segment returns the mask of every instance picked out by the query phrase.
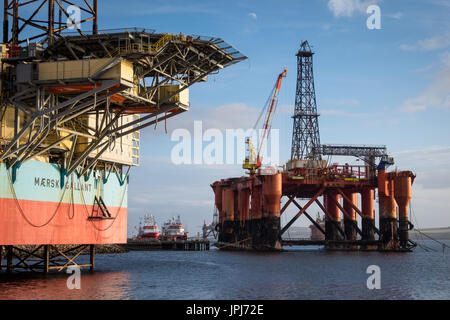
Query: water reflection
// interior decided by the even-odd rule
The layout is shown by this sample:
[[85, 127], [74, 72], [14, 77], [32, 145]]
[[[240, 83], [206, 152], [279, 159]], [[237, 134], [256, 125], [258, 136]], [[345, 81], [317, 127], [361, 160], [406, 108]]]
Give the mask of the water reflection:
[[12, 275], [0, 274], [0, 300], [7, 300], [81, 300], [104, 299], [130, 299], [129, 273], [124, 271], [118, 272], [94, 272], [96, 273], [84, 272], [81, 273], [81, 289], [75, 289], [71, 290], [67, 288], [67, 281], [70, 275], [65, 273], [44, 275], [40, 274], [14, 274]]
[[[52, 274], [46, 277], [38, 274], [22, 274], [11, 276], [0, 274], [0, 299], [187, 299], [369, 299], [450, 299], [450, 250], [443, 251], [439, 245], [427, 244], [434, 251], [425, 251], [419, 247], [412, 253], [348, 252], [331, 252], [309, 248], [291, 248], [287, 252], [275, 254], [261, 253], [210, 251], [136, 251], [115, 255], [99, 255], [96, 259], [96, 271], [93, 275], [87, 271], [83, 272], [81, 278], [81, 290], [69, 290], [66, 285], [69, 274]], [[378, 265], [381, 270], [381, 290], [369, 290], [366, 283], [368, 278], [366, 271], [369, 265]]]

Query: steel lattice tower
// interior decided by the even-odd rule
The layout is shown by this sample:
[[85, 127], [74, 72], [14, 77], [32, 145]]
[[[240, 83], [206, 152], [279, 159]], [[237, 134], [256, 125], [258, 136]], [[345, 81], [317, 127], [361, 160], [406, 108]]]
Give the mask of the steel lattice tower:
[[291, 159], [306, 159], [321, 160], [320, 149], [320, 142], [318, 118], [314, 83], [313, 70], [313, 53], [310, 46], [307, 41], [303, 41], [300, 49], [297, 54], [298, 69], [295, 108], [294, 115]]

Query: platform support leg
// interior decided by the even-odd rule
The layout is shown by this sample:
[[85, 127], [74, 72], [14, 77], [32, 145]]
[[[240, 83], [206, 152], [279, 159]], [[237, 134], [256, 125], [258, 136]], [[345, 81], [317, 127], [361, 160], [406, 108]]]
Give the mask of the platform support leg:
[[0, 272], [2, 271], [3, 255], [3, 246], [0, 245]]
[[49, 245], [44, 245], [43, 255], [43, 264], [44, 262], [43, 269], [43, 273], [47, 274], [49, 271], [49, 266], [50, 256]]
[[90, 247], [90, 271], [93, 272], [95, 268], [95, 245], [91, 244]]
[[6, 269], [7, 273], [11, 273], [13, 268], [13, 255], [12, 246], [6, 246], [6, 261], [7, 259], [6, 265]]

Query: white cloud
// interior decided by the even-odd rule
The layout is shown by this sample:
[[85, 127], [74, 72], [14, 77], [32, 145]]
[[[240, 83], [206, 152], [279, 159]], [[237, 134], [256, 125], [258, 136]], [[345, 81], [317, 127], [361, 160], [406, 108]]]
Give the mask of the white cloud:
[[428, 107], [424, 104], [420, 103], [422, 99], [414, 98], [415, 99], [410, 99], [406, 100], [404, 104], [401, 109], [404, 112], [412, 113], [426, 110], [427, 108]]
[[447, 200], [450, 196], [450, 186], [448, 182], [450, 179], [450, 166], [448, 160], [450, 157], [450, 147], [436, 146], [431, 147], [394, 153], [393, 154], [396, 164], [400, 170], [411, 170], [417, 175], [413, 185], [413, 195], [411, 203], [413, 212], [413, 217], [412, 221], [414, 224], [419, 223], [416, 227], [442, 227], [450, 225], [450, 204]]
[[147, 141], [152, 141], [163, 135], [170, 135], [173, 130], [181, 128], [186, 129], [192, 133], [194, 125], [194, 121], [201, 121], [203, 131], [212, 128], [221, 130], [224, 134], [226, 129], [252, 129], [262, 109], [251, 107], [243, 103], [231, 103], [219, 106], [213, 106], [201, 109], [196, 107], [191, 108], [190, 110], [167, 120], [158, 122], [155, 130], [155, 124], [141, 131], [142, 138]]
[[248, 14], [249, 18], [250, 16], [251, 18], [256, 20], [257, 18], [257, 14], [253, 12], [252, 12]]
[[359, 0], [328, 0], [328, 7], [335, 17], [350, 17], [354, 15], [352, 14], [357, 14], [366, 13], [367, 7], [370, 5], [380, 2], [379, 0], [367, 0], [363, 1]]
[[397, 12], [393, 14], [385, 14], [385, 16], [390, 18], [397, 19], [401, 19], [403, 17], [403, 13], [401, 12]]
[[435, 146], [425, 148], [415, 149], [397, 152], [393, 154], [396, 163], [401, 170], [408, 168], [417, 174], [417, 178], [414, 185], [419, 185], [424, 189], [450, 188], [449, 180], [450, 182], [450, 164], [448, 160], [450, 157], [450, 147]]
[[450, 2], [449, 4], [448, 0], [432, 0], [431, 2], [436, 5], [448, 7], [450, 8]]
[[450, 33], [445, 33], [445, 34], [432, 37], [428, 38], [418, 41], [418, 46], [420, 49], [428, 51], [433, 50], [444, 48], [450, 46]]
[[[167, 123], [169, 135], [172, 130], [180, 128], [184, 128], [192, 132], [194, 123], [194, 121], [202, 121], [202, 126], [203, 130], [214, 128], [225, 132], [226, 129], [249, 129], [253, 127], [261, 111], [261, 108], [254, 108], [249, 106], [244, 103], [232, 103], [219, 106], [204, 108], [203, 109], [193, 108], [189, 111], [179, 116], [173, 118]], [[160, 132], [164, 130], [164, 123], [161, 123], [158, 128]]]
[[416, 50], [416, 46], [412, 45], [401, 44], [399, 47], [401, 50], [406, 51], [412, 51]]
[[203, 117], [206, 127], [213, 128], [217, 128], [222, 130], [229, 129], [234, 129], [241, 128], [243, 129], [252, 128], [256, 121], [259, 114], [260, 114], [261, 110], [260, 108], [253, 108], [243, 103], [234, 103], [232, 104], [228, 104], [213, 108], [208, 109], [206, 113], [206, 117]]
[[420, 72], [425, 72], [430, 71], [433, 67], [433, 65], [426, 65], [426, 66], [419, 68], [418, 68], [413, 71], [417, 72], [422, 73]]
[[416, 50], [425, 51], [432, 51], [449, 47], [450, 45], [450, 32], [445, 32], [445, 33], [426, 38], [421, 40], [417, 41], [417, 43], [413, 45], [403, 44], [399, 46], [400, 49], [406, 51], [412, 51]]
[[445, 69], [437, 73], [434, 77], [434, 79], [431, 83], [421, 94], [416, 97], [405, 100], [404, 104], [401, 108], [401, 111], [408, 112], [415, 112], [427, 110], [429, 108], [446, 109], [450, 109], [450, 66], [447, 66]]
[[446, 66], [450, 67], [450, 51], [449, 51], [447, 52], [446, 52], [440, 55], [441, 60]]
[[450, 109], [450, 52], [446, 52], [440, 55], [442, 65], [442, 69], [438, 72], [434, 74], [432, 82], [428, 86], [422, 93], [415, 97], [405, 100], [400, 110], [404, 112], [412, 113], [420, 111], [424, 111], [429, 108], [446, 109]]

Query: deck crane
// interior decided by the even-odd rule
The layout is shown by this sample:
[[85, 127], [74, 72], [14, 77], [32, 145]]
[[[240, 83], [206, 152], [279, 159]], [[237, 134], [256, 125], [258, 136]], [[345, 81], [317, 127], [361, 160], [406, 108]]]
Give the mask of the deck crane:
[[250, 171], [248, 172], [253, 175], [259, 167], [261, 167], [262, 160], [260, 155], [264, 142], [267, 138], [269, 134], [271, 127], [271, 123], [278, 104], [279, 93], [281, 85], [282, 79], [286, 77], [287, 73], [287, 69], [285, 68], [282, 73], [279, 74], [276, 82], [267, 101], [258, 118], [253, 129], [256, 130], [261, 119], [265, 113], [265, 116], [263, 125], [261, 138], [259, 142], [257, 150], [248, 136], [246, 139], [248, 153], [243, 163], [243, 168]]

